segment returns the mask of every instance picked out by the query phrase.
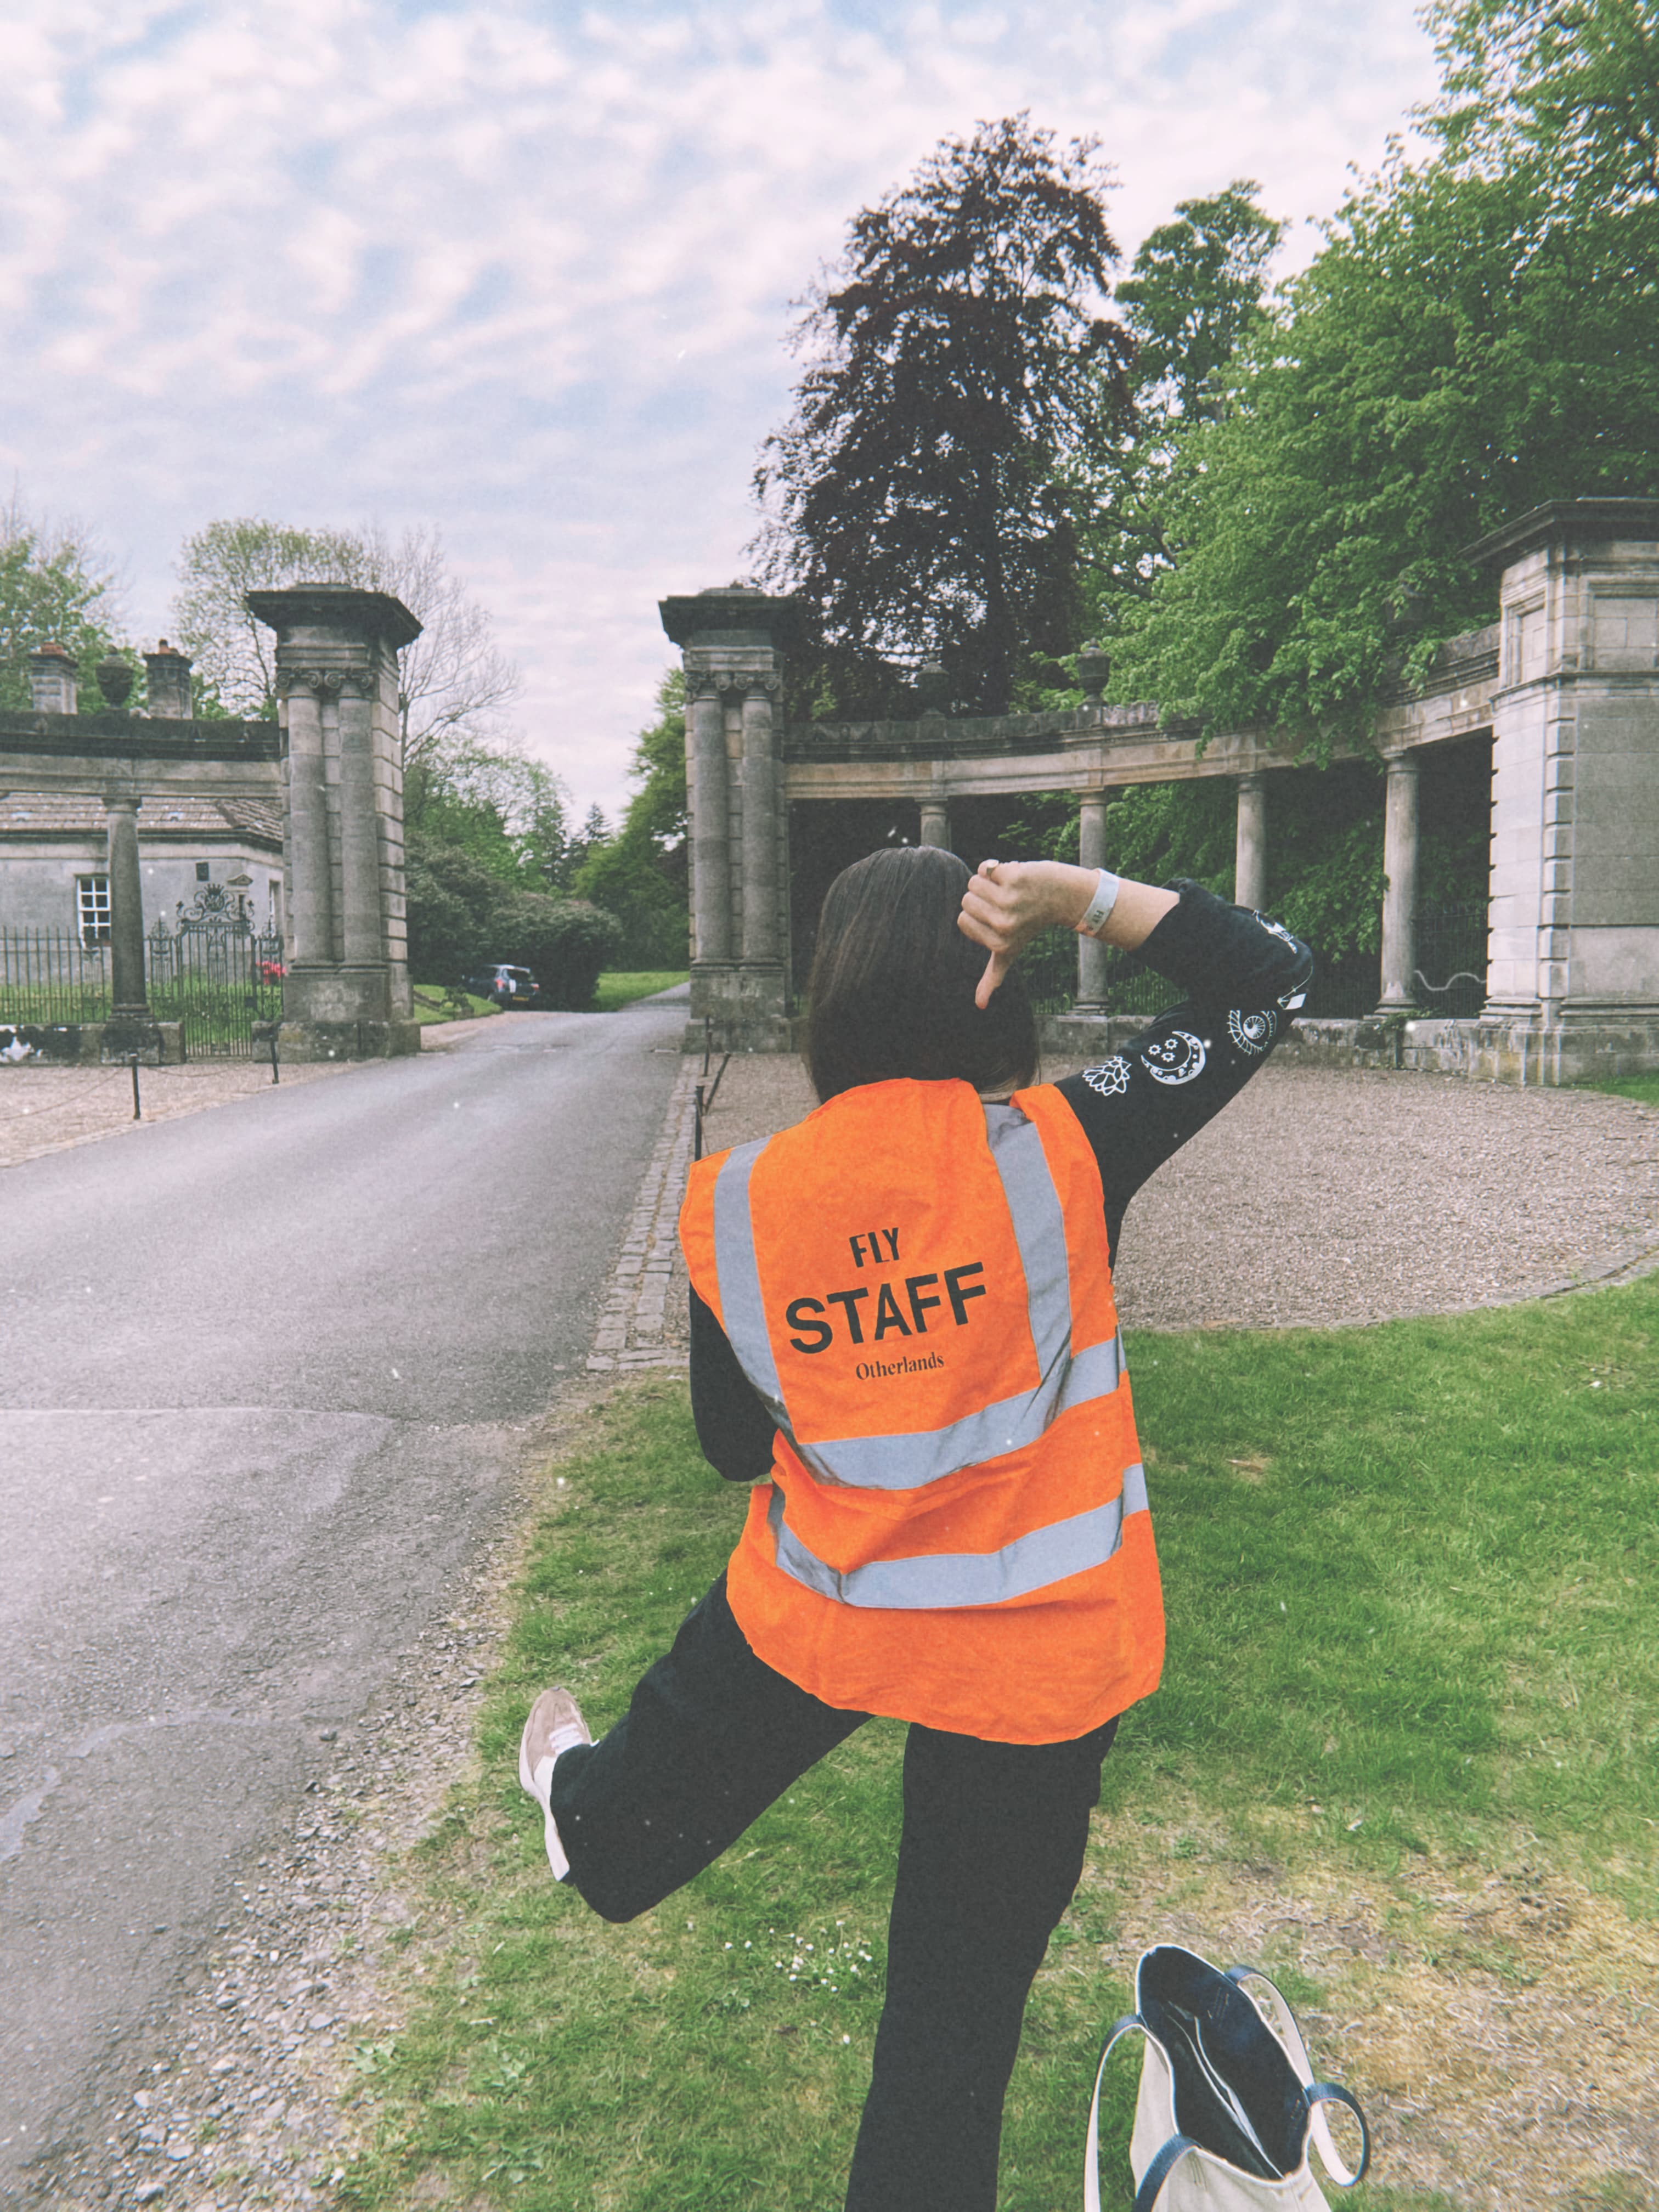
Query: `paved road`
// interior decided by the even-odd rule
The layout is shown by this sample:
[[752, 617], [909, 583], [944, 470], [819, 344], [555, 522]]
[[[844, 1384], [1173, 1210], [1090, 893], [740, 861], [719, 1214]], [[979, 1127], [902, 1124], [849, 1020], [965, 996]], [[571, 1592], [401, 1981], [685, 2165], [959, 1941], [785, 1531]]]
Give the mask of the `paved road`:
[[103, 2072], [210, 1938], [235, 1878], [319, 1765], [321, 1733], [354, 1720], [458, 1573], [524, 1432], [586, 1355], [599, 1297], [674, 1077], [684, 1007], [655, 1004], [611, 1017], [515, 1014], [483, 1026], [454, 1051], [372, 1066], [8, 1170], [0, 1179], [0, 2200], [23, 2193], [33, 2159], [84, 2128]]

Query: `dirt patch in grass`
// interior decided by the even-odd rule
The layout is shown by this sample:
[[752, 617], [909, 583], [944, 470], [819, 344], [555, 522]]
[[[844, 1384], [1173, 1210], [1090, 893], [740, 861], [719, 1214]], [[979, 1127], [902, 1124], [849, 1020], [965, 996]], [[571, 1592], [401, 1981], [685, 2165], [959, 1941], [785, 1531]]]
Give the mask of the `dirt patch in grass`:
[[1320, 2074], [1351, 2087], [1364, 2106], [1373, 2135], [1374, 2176], [1364, 2200], [1401, 2205], [1440, 2200], [1489, 2212], [1659, 2204], [1650, 2177], [1659, 2172], [1659, 1928], [1570, 1875], [1517, 1858], [1499, 1870], [1413, 1856], [1390, 1875], [1332, 1866], [1287, 1826], [1282, 1837], [1295, 1869], [1241, 1859], [1194, 1820], [1153, 1830], [1098, 1827], [1073, 1918], [1114, 1927], [1101, 1966], [1119, 1968], [1154, 1942], [1181, 1942], [1224, 1966], [1245, 1960], [1273, 1971], [1297, 2006]]

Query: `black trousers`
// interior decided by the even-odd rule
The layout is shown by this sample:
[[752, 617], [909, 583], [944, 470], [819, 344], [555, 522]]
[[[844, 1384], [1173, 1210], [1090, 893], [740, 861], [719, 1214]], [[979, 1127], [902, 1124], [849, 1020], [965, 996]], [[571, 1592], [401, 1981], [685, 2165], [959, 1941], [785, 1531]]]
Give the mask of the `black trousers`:
[[[1030, 1984], [1079, 1880], [1103, 1757], [1116, 1728], [1113, 1720], [1081, 1739], [1052, 1745], [1008, 1745], [911, 1726], [903, 1763], [903, 1815], [889, 1938], [886, 1996], [846, 2200], [848, 2212], [994, 2212], [1003, 2106]], [[557, 1761], [550, 1796], [575, 1888], [602, 1917], [621, 1922], [649, 1909], [714, 1861], [793, 1782], [869, 1717], [825, 1705], [757, 1658], [731, 1613], [722, 1577], [685, 1619], [672, 1649], [639, 1682], [627, 1715], [599, 1743], [571, 1750]]]

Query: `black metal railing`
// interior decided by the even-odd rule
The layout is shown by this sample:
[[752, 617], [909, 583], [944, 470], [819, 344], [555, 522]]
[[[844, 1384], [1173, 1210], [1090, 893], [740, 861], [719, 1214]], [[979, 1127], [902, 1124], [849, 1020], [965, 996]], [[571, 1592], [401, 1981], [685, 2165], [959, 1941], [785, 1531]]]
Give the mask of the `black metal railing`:
[[110, 987], [109, 946], [83, 943], [78, 932], [40, 928], [0, 930], [0, 1025], [49, 1027], [100, 1021], [108, 1015]]
[[[1423, 1011], [1467, 1018], [1480, 1014], [1486, 996], [1488, 907], [1484, 900], [1423, 908], [1417, 916], [1414, 1002]], [[1380, 954], [1373, 950], [1319, 961], [1303, 1012], [1307, 1018], [1361, 1019], [1376, 1011], [1382, 993]], [[1057, 929], [1042, 933], [1022, 955], [1020, 964], [1034, 1007], [1040, 1013], [1065, 1013], [1076, 1001], [1079, 939], [1074, 933]], [[1111, 1014], [1151, 1017], [1180, 997], [1177, 988], [1133, 956], [1113, 950], [1107, 956], [1106, 1006]]]
[[[250, 926], [190, 926], [158, 922], [144, 939], [146, 994], [152, 1019], [182, 1023], [186, 1058], [252, 1056], [254, 1024], [281, 1018], [283, 946], [279, 934], [258, 935]], [[75, 931], [41, 929], [0, 930], [0, 1028], [75, 1025], [106, 1021], [111, 1013], [111, 958], [107, 945], [85, 945]]]
[[[1040, 933], [1021, 956], [1019, 964], [1034, 1009], [1040, 1014], [1066, 1013], [1077, 998], [1079, 939], [1075, 932], [1057, 928]], [[1152, 1016], [1179, 998], [1177, 988], [1133, 956], [1114, 949], [1107, 951], [1105, 967], [1105, 1001], [1109, 1012], [1115, 1015]]]
[[1489, 926], [1488, 902], [1479, 900], [1424, 909], [1417, 915], [1414, 983], [1412, 994], [1417, 1005], [1427, 1011], [1459, 1018], [1479, 1016], [1486, 999]]
[[282, 1011], [283, 947], [280, 935], [257, 935], [251, 927], [214, 922], [192, 927], [187, 915], [176, 928], [159, 921], [146, 937], [146, 976], [150, 1012], [155, 1020], [181, 1022], [187, 1059], [252, 1057], [254, 1024], [278, 1019]]

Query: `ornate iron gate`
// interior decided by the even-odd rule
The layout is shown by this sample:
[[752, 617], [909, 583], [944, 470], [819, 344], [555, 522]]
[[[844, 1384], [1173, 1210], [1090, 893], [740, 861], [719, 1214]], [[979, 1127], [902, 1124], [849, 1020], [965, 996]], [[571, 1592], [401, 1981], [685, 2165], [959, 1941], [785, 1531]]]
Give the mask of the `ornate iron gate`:
[[182, 1022], [186, 1058], [252, 1058], [255, 1024], [279, 1019], [282, 1011], [283, 946], [281, 937], [257, 933], [240, 891], [222, 884], [204, 884], [191, 908], [179, 905], [173, 925], [159, 921], [145, 939], [148, 994], [151, 1015], [157, 1020]]

